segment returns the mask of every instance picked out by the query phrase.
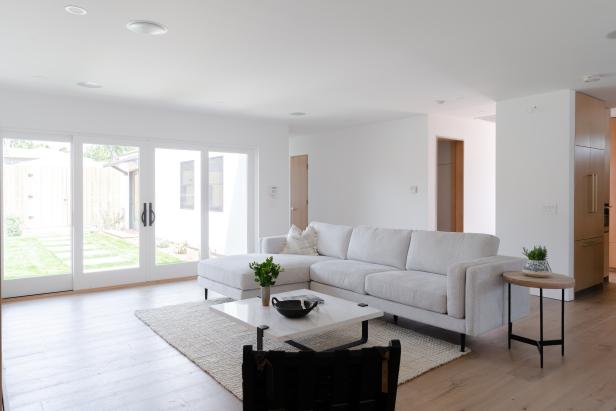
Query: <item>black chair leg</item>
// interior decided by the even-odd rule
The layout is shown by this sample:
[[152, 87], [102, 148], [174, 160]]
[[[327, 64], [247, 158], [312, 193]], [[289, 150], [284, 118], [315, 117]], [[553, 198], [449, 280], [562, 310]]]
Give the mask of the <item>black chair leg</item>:
[[464, 333], [460, 333], [460, 350], [461, 352], [465, 352], [465, 340], [466, 335]]
[[393, 321], [396, 325], [398, 322], [398, 317], [397, 315], [393, 315]]
[[206, 301], [208, 298], [208, 290], [206, 287], [204, 290], [204, 297]]

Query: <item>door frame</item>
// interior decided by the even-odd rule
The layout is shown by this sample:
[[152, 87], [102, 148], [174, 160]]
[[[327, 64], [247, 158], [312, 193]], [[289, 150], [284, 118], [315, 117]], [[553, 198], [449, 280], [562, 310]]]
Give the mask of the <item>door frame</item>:
[[[146, 170], [154, 171], [155, 149], [160, 148], [201, 151], [201, 253], [200, 260], [208, 258], [209, 229], [208, 220], [209, 214], [208, 199], [209, 167], [208, 160], [210, 152], [239, 153], [247, 155], [247, 251], [251, 253], [259, 249], [258, 228], [259, 215], [258, 198], [258, 147], [249, 145], [239, 146], [185, 140], [137, 137], [102, 134], [0, 129], [0, 159], [3, 154], [2, 139], [17, 139], [67, 142], [71, 144], [71, 200], [72, 272], [66, 275], [28, 278], [21, 280], [9, 280], [9, 282], [18, 281], [23, 285], [7, 285], [3, 279], [4, 261], [4, 252], [0, 253], [0, 274], [2, 278], [2, 298], [39, 294], [62, 291], [80, 290], [178, 278], [197, 275], [198, 260], [194, 262], [155, 266], [155, 244], [154, 227], [144, 227], [139, 221], [139, 266], [134, 268], [95, 271], [84, 273], [83, 268], [83, 206], [83, 144], [125, 145], [139, 147], [140, 197], [139, 205], [149, 201], [155, 205], [155, 185], [154, 176], [145, 178]], [[3, 193], [0, 189], [0, 230], [4, 230], [3, 201]], [[3, 168], [0, 164], [0, 182], [3, 177]], [[2, 236], [2, 248], [5, 242]], [[60, 282], [57, 277], [62, 277]]]
[[454, 163], [452, 169], [453, 179], [453, 196], [452, 219], [454, 232], [464, 232], [464, 140], [454, 138], [437, 136], [436, 139], [436, 190], [436, 201], [435, 205], [436, 221], [436, 227], [438, 227], [438, 204], [439, 200], [438, 195], [438, 143], [444, 141], [453, 143], [453, 159]]

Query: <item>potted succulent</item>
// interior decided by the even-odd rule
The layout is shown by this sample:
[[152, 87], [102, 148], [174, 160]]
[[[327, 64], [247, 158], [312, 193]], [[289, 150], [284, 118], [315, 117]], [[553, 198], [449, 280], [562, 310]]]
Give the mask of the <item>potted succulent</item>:
[[261, 297], [263, 306], [269, 306], [270, 300], [270, 287], [274, 285], [279, 274], [283, 270], [280, 265], [273, 262], [273, 257], [271, 256], [261, 263], [255, 261], [249, 264], [249, 266], [254, 272], [254, 279], [261, 287]]
[[528, 260], [524, 267], [524, 272], [534, 274], [537, 276], [542, 274], [536, 274], [538, 273], [546, 273], [552, 271], [547, 260], [547, 248], [544, 246], [535, 246], [530, 250], [523, 246], [523, 254]]

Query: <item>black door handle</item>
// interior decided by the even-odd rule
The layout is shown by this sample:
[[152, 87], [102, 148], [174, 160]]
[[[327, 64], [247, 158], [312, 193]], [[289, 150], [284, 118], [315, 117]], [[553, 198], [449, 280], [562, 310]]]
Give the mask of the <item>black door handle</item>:
[[156, 216], [154, 211], [152, 207], [152, 203], [148, 203], [149, 209], [149, 226], [153, 226], [152, 225], [155, 221], [155, 216]]
[[147, 226], [146, 221], [146, 203], [143, 203], [143, 210], [141, 214], [141, 220], [143, 224], [144, 227]]

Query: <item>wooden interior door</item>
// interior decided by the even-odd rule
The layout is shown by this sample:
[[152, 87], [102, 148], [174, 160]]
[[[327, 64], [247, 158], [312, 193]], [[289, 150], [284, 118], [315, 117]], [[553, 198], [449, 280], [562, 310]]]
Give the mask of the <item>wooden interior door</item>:
[[440, 138], [437, 141], [437, 230], [442, 231], [464, 232], [463, 221], [464, 210], [463, 205], [464, 193], [464, 150], [463, 141]]
[[290, 197], [291, 223], [302, 229], [306, 228], [308, 224], [308, 155], [290, 156]]

